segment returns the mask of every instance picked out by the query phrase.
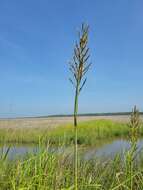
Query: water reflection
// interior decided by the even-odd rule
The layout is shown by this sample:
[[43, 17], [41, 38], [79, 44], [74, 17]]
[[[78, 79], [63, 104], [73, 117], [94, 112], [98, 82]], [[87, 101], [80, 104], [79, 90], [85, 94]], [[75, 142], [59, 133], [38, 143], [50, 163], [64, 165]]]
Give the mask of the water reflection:
[[[99, 157], [100, 159], [100, 157], [109, 158], [113, 158], [115, 155], [120, 154], [122, 157], [126, 151], [129, 150], [130, 146], [130, 142], [124, 139], [116, 139], [118, 140], [114, 140], [112, 143], [106, 144], [101, 147], [94, 148], [94, 147], [87, 149], [84, 154], [84, 158], [87, 160], [92, 159]], [[143, 146], [143, 140], [139, 140], [137, 143], [137, 148], [139, 152], [142, 150]]]
[[[102, 158], [109, 158], [113, 157], [117, 154], [121, 154], [121, 155], [130, 148], [130, 142], [124, 139], [115, 139], [111, 141], [110, 141], [105, 144], [103, 142], [99, 143], [97, 147], [84, 147], [86, 148], [79, 147], [79, 151], [85, 160], [94, 159], [95, 157]], [[36, 153], [39, 151], [39, 147], [38, 146], [29, 144], [30, 145], [18, 144], [13, 144], [15, 145], [11, 145], [11, 147], [9, 151], [8, 156], [10, 159], [21, 158], [26, 156], [27, 154]], [[54, 154], [62, 154], [66, 152], [68, 154], [72, 154], [73, 151], [73, 147], [52, 147], [48, 148], [47, 146], [47, 151]], [[3, 152], [6, 152], [9, 146], [10, 145], [5, 145], [0, 147], [0, 154], [1, 156]], [[142, 149], [143, 145], [143, 140], [139, 140], [137, 144], [138, 148], [138, 150]]]

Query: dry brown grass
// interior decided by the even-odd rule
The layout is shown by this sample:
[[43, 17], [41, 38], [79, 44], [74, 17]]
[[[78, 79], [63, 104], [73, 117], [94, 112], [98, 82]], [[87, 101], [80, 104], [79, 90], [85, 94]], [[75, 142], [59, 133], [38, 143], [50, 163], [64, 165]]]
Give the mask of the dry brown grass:
[[[49, 128], [49, 129], [54, 127], [61, 126], [63, 124], [71, 123], [73, 122], [73, 118], [71, 117], [49, 117], [45, 118], [32, 118], [14, 119], [4, 119], [0, 120], [0, 128], [34, 128]], [[129, 116], [81, 116], [77, 119], [79, 119], [79, 121], [87, 121], [101, 119], [107, 119], [119, 122], [128, 122], [130, 118]], [[143, 116], [141, 116], [141, 117], [143, 121]]]

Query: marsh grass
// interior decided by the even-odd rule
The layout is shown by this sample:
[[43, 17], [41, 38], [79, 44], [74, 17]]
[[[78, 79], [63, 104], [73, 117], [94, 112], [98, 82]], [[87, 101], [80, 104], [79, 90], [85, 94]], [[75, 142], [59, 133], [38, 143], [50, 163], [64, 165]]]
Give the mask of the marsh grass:
[[[74, 141], [73, 142], [74, 134], [73, 127], [70, 123], [70, 125], [62, 126], [54, 129], [50, 131], [47, 135], [44, 140], [39, 138], [35, 142], [39, 145], [39, 150], [36, 154], [34, 153], [27, 154], [22, 160], [18, 159], [14, 160], [10, 160], [7, 158], [9, 149], [2, 153], [0, 159], [0, 189], [5, 190], [51, 190], [70, 190], [74, 189], [74, 181], [73, 160], [71, 154], [63, 151], [62, 154], [57, 154], [49, 151], [46, 149], [50, 149], [55, 143], [58, 147], [68, 145], [73, 145]], [[80, 157], [78, 159], [78, 190], [83, 190], [139, 190], [143, 189], [143, 153], [139, 154], [141, 155], [139, 161], [134, 164], [134, 167], [131, 171], [132, 156], [131, 149], [122, 157], [118, 154], [114, 158], [100, 161], [98, 157], [90, 160], [85, 160]], [[107, 120], [95, 120], [97, 121], [83, 122], [79, 123], [78, 133], [79, 135], [78, 139], [80, 144], [90, 145], [94, 145], [98, 143], [97, 139], [101, 140], [105, 139], [109, 139], [113, 137], [125, 137], [129, 136], [130, 132], [130, 128], [127, 124], [119, 123]], [[33, 139], [33, 134], [36, 134], [36, 132], [32, 133], [30, 130], [29, 135], [31, 132], [31, 136]], [[17, 130], [13, 138], [16, 138], [18, 134]], [[45, 149], [45, 141], [47, 145]], [[26, 130], [25, 135], [26, 136]]]
[[[41, 138], [44, 144], [45, 143], [49, 142], [52, 144], [57, 145], [61, 144], [62, 145], [63, 143], [67, 145], [74, 143], [74, 130], [72, 124], [65, 124], [67, 125], [60, 126], [49, 130], [45, 128], [26, 128], [28, 129], [22, 128], [16, 128], [10, 129], [4, 128], [0, 128], [0, 142], [3, 143], [33, 143], [38, 144], [39, 142], [39, 138]], [[95, 145], [99, 140], [116, 137], [125, 137], [129, 136], [129, 128], [127, 124], [125, 123], [114, 122], [110, 120], [94, 120], [96, 121], [79, 122], [78, 129], [78, 134], [77, 143], [82, 145]], [[142, 128], [140, 128], [140, 132], [139, 132], [142, 136]]]
[[126, 172], [128, 177], [129, 176], [130, 179], [128, 183], [130, 184], [128, 185], [130, 190], [133, 190], [135, 181], [134, 180], [132, 177], [134, 173], [135, 167], [135, 161], [137, 154], [138, 147], [137, 146], [137, 142], [139, 137], [139, 133], [140, 123], [141, 125], [140, 120], [140, 116], [139, 111], [136, 107], [135, 105], [134, 108], [132, 110], [131, 116], [130, 118], [129, 129], [130, 130], [129, 133], [130, 144], [131, 148], [129, 150], [126, 155], [126, 169], [127, 167]]
[[[74, 180], [73, 165], [73, 161], [69, 155], [65, 153], [57, 155], [44, 150], [46, 149], [40, 143], [39, 147], [41, 147], [39, 152], [36, 154], [30, 154], [26, 156], [24, 160], [18, 160], [14, 161], [6, 159], [0, 159], [0, 189], [5, 190], [9, 189], [12, 190], [64, 190], [68, 190], [73, 189]], [[126, 162], [123, 162], [123, 158], [116, 154], [115, 158], [101, 162], [98, 158], [86, 161], [86, 160], [79, 159], [78, 170], [78, 190], [122, 190], [130, 189], [130, 176], [127, 171]], [[143, 157], [135, 167], [132, 174], [132, 179], [134, 180], [133, 187], [134, 190], [139, 190], [143, 189]], [[47, 146], [50, 148], [50, 144]]]

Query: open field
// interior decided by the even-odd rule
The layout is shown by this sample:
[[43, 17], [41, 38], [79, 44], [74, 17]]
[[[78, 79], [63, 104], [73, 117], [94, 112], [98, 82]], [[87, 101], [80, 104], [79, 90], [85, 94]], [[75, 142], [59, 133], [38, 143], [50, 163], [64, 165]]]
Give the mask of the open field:
[[[0, 119], [0, 128], [50, 128], [48, 129], [52, 128], [66, 124], [73, 123], [73, 117], [48, 117], [46, 118], [28, 118], [10, 119]], [[96, 120], [105, 119], [120, 122], [124, 123], [129, 121], [130, 116], [126, 115], [117, 115], [115, 116], [79, 116], [78, 118], [79, 122], [85, 121], [89, 121]], [[141, 116], [142, 121], [143, 120], [143, 116]]]
[[[32, 123], [29, 127], [29, 121], [28, 119], [26, 123], [22, 120], [18, 120], [18, 124], [16, 120], [11, 120], [7, 122], [13, 122], [12, 125], [6, 125], [0, 128], [0, 141], [2, 142], [19, 143], [39, 143], [39, 137], [45, 143], [49, 141], [52, 144], [56, 144], [56, 145], [60, 143], [65, 144], [73, 144], [74, 140], [74, 128], [72, 123], [71, 122], [67, 122], [67, 124], [60, 122], [56, 125], [51, 125], [47, 126], [47, 120], [39, 119], [41, 120], [37, 119], [35, 120], [31, 120]], [[105, 119], [85, 121], [81, 121], [79, 122], [78, 133], [78, 144], [91, 145], [92, 145], [96, 144], [98, 140], [105, 139], [105, 138], [124, 137], [128, 137], [129, 135], [129, 128], [127, 122], [123, 122], [115, 121]], [[143, 132], [142, 127], [140, 129], [140, 135], [142, 136]], [[26, 125], [22, 125], [21, 126], [19, 122], [24, 122], [22, 123]], [[34, 123], [34, 127], [30, 127]], [[55, 127], [55, 126], [59, 126], [60, 127]], [[6, 121], [1, 121], [4, 122]]]

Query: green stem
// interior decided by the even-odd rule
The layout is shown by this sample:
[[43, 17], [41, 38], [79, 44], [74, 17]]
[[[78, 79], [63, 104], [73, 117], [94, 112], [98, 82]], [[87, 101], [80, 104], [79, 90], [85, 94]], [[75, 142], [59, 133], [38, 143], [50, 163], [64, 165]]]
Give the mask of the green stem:
[[77, 190], [78, 190], [78, 179], [77, 175], [78, 169], [78, 157], [77, 142], [77, 121], [78, 105], [78, 101], [79, 89], [79, 85], [77, 84], [75, 95], [75, 99], [74, 112], [74, 133], [75, 137], [74, 148], [74, 189]]

